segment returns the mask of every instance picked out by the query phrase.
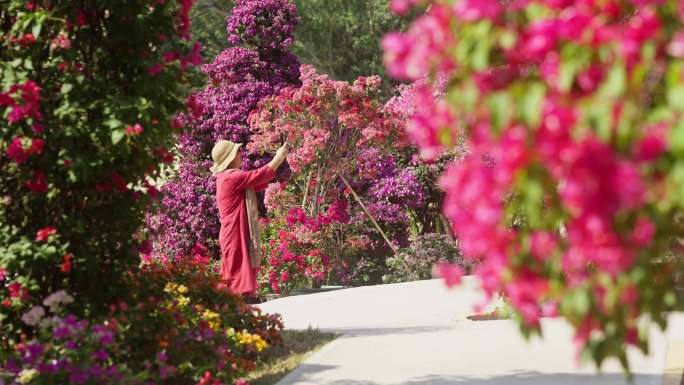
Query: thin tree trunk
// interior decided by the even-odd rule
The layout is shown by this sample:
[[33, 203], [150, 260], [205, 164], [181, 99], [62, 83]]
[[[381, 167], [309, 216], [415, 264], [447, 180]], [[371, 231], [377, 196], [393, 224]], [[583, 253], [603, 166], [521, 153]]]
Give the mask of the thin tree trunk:
[[312, 177], [313, 171], [310, 171], [307, 177], [306, 182], [304, 194], [301, 206], [302, 210], [304, 210], [305, 209], [308, 197], [309, 189], [310, 182]]
[[320, 167], [317, 172], [316, 181], [316, 185], [314, 189], [313, 200], [312, 204], [311, 217], [315, 219], [318, 215], [319, 209], [319, 198], [321, 190], [321, 172]]
[[[343, 175], [339, 175], [341, 179], [345, 185], [350, 191], [357, 202], [363, 211], [372, 223], [376, 229], [380, 234], [386, 243], [392, 251], [395, 256], [398, 251], [395, 245], [391, 242], [374, 217], [366, 207], [357, 194], [351, 186]], [[406, 261], [401, 258], [399, 258], [403, 265], [408, 269], [410, 269]]]

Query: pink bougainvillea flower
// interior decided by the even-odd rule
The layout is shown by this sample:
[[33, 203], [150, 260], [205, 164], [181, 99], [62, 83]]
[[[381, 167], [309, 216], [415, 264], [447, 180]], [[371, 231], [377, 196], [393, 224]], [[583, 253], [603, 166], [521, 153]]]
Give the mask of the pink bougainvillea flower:
[[86, 25], [88, 24], [88, 20], [86, 12], [83, 9], [79, 9], [76, 14], [76, 22], [77, 26], [81, 27]]
[[52, 50], [61, 49], [67, 50], [71, 48], [71, 41], [68, 36], [65, 32], [61, 32], [50, 42], [50, 47]]
[[670, 128], [665, 124], [657, 124], [646, 127], [644, 136], [635, 143], [634, 150], [636, 160], [644, 162], [654, 161], [660, 157], [669, 147], [666, 136]]
[[31, 145], [29, 149], [27, 151], [29, 155], [34, 155], [41, 154], [43, 150], [45, 142], [44, 140], [35, 138], [37, 139], [31, 139]]
[[10, 283], [7, 288], [8, 288], [10, 298], [15, 298], [19, 299], [24, 300], [28, 298], [28, 290], [24, 287], [20, 283], [15, 281], [15, 282]]
[[66, 254], [63, 256], [63, 260], [59, 267], [61, 272], [64, 273], [68, 273], [71, 271], [72, 265], [72, 257], [70, 254]]
[[7, 274], [7, 270], [3, 268], [0, 268], [0, 282], [4, 281], [6, 277]]
[[20, 164], [24, 162], [28, 159], [28, 155], [24, 150], [22, 142], [22, 138], [16, 136], [10, 143], [7, 148], [6, 152], [9, 158], [13, 160], [15, 163]]
[[111, 184], [120, 192], [126, 192], [128, 189], [126, 180], [123, 177], [117, 173], [112, 173], [111, 177]]
[[[30, 139], [19, 137], [15, 137], [10, 143], [6, 151], [7, 155], [18, 164], [25, 162], [31, 155], [37, 155], [42, 153], [45, 141], [41, 139]], [[27, 148], [25, 145], [26, 143], [30, 143]]]
[[392, 13], [399, 16], [405, 16], [411, 8], [425, 3], [425, 0], [391, 0], [389, 4], [389, 8]]
[[447, 287], [451, 288], [460, 284], [463, 273], [464, 275], [462, 268], [458, 265], [446, 263], [440, 263], [434, 266], [433, 276], [444, 279], [445, 283]]
[[57, 230], [53, 227], [46, 227], [37, 231], [36, 240], [37, 241], [46, 241], [49, 237], [49, 236], [53, 235], [57, 233]]
[[455, 136], [458, 135], [453, 131], [456, 122], [447, 103], [440, 98], [435, 98], [431, 89], [426, 86], [418, 86], [414, 92], [414, 96], [415, 112], [410, 118], [406, 126], [406, 131], [410, 139], [417, 144], [420, 150], [420, 154], [423, 159], [431, 160], [438, 156], [445, 148], [450, 148], [456, 140]]
[[125, 134], [130, 136], [139, 135], [143, 133], [144, 129], [139, 123], [137, 123], [131, 126], [130, 125], [125, 128]]
[[454, 8], [454, 14], [461, 20], [471, 22], [485, 19], [490, 20], [496, 19], [502, 11], [502, 6], [497, 0], [462, 0], [455, 3]]
[[389, 72], [393, 76], [398, 78], [416, 80], [425, 76], [433, 69], [442, 72], [447, 73], [453, 69], [455, 65], [452, 60], [448, 51], [454, 42], [454, 37], [450, 30], [451, 20], [453, 13], [452, 9], [444, 5], [433, 4], [429, 11], [415, 21], [406, 33], [392, 33], [385, 35], [382, 41], [382, 45], [384, 52], [384, 59]]
[[44, 126], [39, 122], [34, 122], [31, 127], [32, 132], [37, 135], [41, 134], [44, 130]]
[[0, 106], [12, 106], [16, 104], [15, 100], [14, 99], [10, 94], [11, 93], [0, 93]]
[[656, 227], [654, 223], [648, 218], [643, 217], [638, 219], [634, 227], [632, 234], [632, 239], [637, 246], [643, 247], [648, 246], [651, 242], [656, 232]]
[[28, 33], [19, 38], [18, 41], [21, 46], [24, 47], [30, 46], [36, 42], [36, 39], [34, 35], [30, 33]]
[[164, 68], [163, 64], [159, 63], [157, 63], [148, 68], [148, 74], [151, 76], [155, 76], [159, 74]]
[[676, 33], [676, 34], [668, 45], [667, 48], [667, 52], [674, 57], [680, 58], [684, 58], [684, 31], [680, 31]]
[[556, 237], [553, 233], [546, 231], [535, 231], [530, 235], [531, 241], [530, 250], [532, 255], [538, 260], [542, 262], [548, 260], [555, 251], [557, 247], [557, 242]]
[[26, 181], [25, 185], [28, 189], [34, 193], [48, 193], [48, 184], [47, 177], [42, 170], [33, 170], [33, 179]]

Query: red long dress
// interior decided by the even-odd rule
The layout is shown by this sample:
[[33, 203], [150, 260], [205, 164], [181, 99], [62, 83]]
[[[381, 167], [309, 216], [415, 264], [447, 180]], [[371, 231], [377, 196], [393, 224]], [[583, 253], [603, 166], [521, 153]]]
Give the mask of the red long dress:
[[217, 187], [216, 198], [221, 226], [219, 237], [219, 243], [221, 251], [221, 266], [220, 273], [222, 279], [235, 294], [254, 295], [257, 288], [256, 271], [251, 265], [249, 253], [249, 229], [245, 193], [245, 189], [252, 188], [258, 191], [264, 189], [269, 181], [275, 178], [276, 174], [268, 165], [251, 171], [244, 171], [233, 169], [229, 169], [217, 175]]

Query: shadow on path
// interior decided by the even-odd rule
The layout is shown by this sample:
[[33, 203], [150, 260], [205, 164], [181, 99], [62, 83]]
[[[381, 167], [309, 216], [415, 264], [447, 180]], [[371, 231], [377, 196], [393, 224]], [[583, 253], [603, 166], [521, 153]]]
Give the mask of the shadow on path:
[[404, 335], [411, 334], [415, 334], [430, 333], [455, 329], [452, 325], [436, 325], [434, 326], [418, 326], [396, 327], [380, 327], [358, 328], [320, 328], [321, 331], [326, 332], [330, 332], [342, 334], [344, 338], [362, 337], [381, 336], [386, 336], [400, 334]]
[[[623, 374], [591, 374], [557, 373], [552, 374], [527, 371], [507, 375], [488, 377], [448, 376], [430, 376], [415, 378], [390, 385], [449, 385], [453, 384], [460, 385], [590, 385], [599, 383], [603, 385], [626, 385], [630, 384]], [[635, 374], [633, 385], [660, 385], [661, 377], [653, 374]], [[322, 383], [319, 385], [381, 385], [377, 382], [349, 379], [345, 379]], [[306, 379], [305, 375], [300, 379]], [[383, 382], [382, 385], [388, 384]]]

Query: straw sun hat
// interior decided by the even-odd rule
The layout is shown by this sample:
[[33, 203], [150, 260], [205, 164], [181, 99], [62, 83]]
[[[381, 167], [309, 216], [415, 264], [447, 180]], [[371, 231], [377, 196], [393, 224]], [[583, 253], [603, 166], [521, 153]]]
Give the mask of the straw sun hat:
[[213, 174], [217, 174], [225, 170], [233, 161], [237, 155], [239, 150], [242, 145], [241, 143], [236, 143], [226, 140], [219, 140], [214, 146], [211, 153], [214, 164], [210, 169]]

